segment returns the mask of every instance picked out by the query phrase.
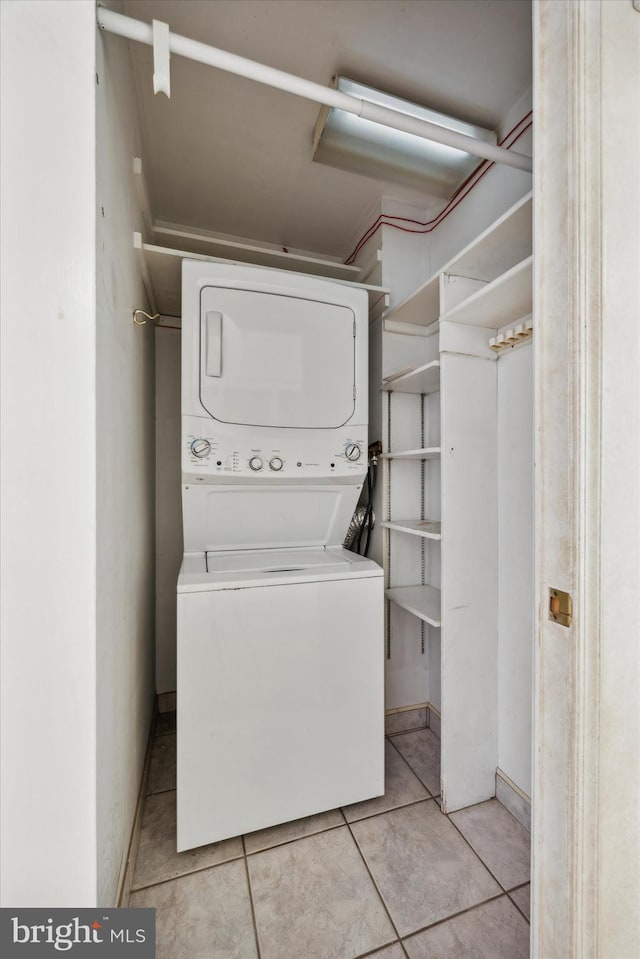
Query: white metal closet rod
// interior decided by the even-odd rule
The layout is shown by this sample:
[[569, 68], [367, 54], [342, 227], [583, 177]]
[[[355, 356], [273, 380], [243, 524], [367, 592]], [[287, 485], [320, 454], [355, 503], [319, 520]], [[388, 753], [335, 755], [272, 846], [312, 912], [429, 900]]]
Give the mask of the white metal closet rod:
[[[170, 52], [341, 110], [389, 127], [450, 146], [491, 161], [513, 167], [528, 172], [532, 172], [532, 161], [529, 157], [448, 129], [421, 119], [367, 101], [202, 43], [171, 32], [168, 37]], [[100, 27], [109, 32], [152, 46], [153, 42], [153, 30], [151, 25], [98, 6], [97, 20]]]

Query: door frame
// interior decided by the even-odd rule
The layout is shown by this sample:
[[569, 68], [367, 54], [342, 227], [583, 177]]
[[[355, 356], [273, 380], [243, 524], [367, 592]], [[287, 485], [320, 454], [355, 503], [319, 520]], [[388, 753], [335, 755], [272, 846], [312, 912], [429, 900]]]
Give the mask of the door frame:
[[[637, 906], [640, 896], [640, 348], [640, 15], [633, 0], [534, 0], [535, 172], [534, 293], [536, 384], [536, 644], [534, 662], [534, 749], [532, 913], [532, 956], [538, 959], [623, 959], [640, 954]], [[572, 595], [574, 616], [568, 628], [549, 619], [549, 589], [555, 587]]]

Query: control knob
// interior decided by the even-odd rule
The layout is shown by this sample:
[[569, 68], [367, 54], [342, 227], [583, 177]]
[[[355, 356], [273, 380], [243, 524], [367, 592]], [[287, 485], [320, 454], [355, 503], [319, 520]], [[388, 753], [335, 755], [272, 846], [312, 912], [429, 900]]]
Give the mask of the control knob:
[[190, 448], [192, 455], [198, 458], [205, 458], [211, 453], [211, 444], [209, 440], [202, 438], [196, 438], [191, 443]]
[[360, 458], [361, 454], [361, 450], [358, 444], [354, 443], [348, 443], [345, 449], [345, 453], [346, 457], [349, 461], [356, 461]]
[[283, 462], [281, 458], [276, 456], [272, 458], [269, 462], [269, 466], [272, 471], [280, 471], [283, 467]]
[[254, 471], [260, 471], [263, 467], [263, 460], [258, 456], [253, 456], [249, 461], [249, 465], [250, 469]]

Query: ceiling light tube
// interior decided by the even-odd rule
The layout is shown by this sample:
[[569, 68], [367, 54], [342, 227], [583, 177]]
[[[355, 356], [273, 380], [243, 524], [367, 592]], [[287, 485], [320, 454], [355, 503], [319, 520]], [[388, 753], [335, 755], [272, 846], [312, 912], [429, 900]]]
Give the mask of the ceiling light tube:
[[[441, 113], [381, 91], [343, 76], [337, 76], [334, 81], [336, 90], [362, 100], [365, 105], [359, 116], [334, 108], [322, 107], [316, 126], [313, 149], [313, 161], [381, 181], [394, 182], [447, 200], [483, 161], [476, 155], [454, 146], [415, 135], [416, 122], [432, 125], [449, 134], [471, 137], [476, 141], [495, 146], [497, 139], [495, 132]], [[377, 107], [391, 110], [405, 119], [403, 130], [378, 123]], [[456, 137], [446, 136], [449, 141]]]
[[[532, 172], [532, 159], [526, 156], [428, 122], [338, 91], [174, 33], [169, 32], [169, 52], [285, 91], [417, 136], [444, 144], [494, 162], [503, 164], [528, 172]], [[97, 23], [104, 30], [153, 47], [153, 31], [151, 25], [98, 6]]]

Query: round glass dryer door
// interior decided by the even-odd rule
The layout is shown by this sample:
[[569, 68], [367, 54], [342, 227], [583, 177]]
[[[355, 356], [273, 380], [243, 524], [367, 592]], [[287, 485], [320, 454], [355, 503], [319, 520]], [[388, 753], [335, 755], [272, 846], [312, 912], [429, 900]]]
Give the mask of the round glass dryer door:
[[200, 315], [200, 401], [214, 419], [231, 424], [280, 428], [337, 428], [351, 420], [355, 406], [355, 317], [351, 308], [287, 295], [216, 287], [204, 287], [201, 292]]

